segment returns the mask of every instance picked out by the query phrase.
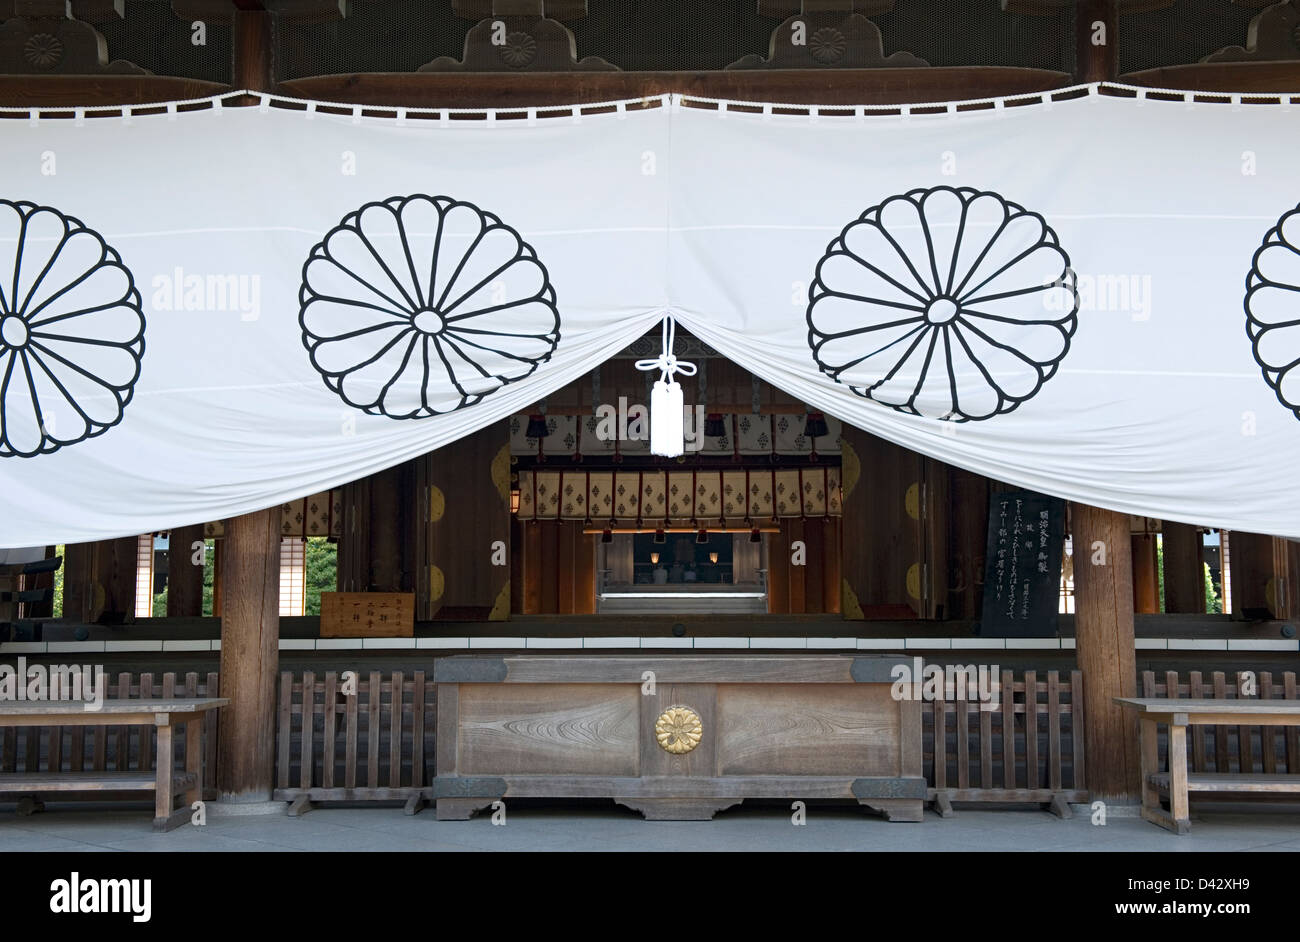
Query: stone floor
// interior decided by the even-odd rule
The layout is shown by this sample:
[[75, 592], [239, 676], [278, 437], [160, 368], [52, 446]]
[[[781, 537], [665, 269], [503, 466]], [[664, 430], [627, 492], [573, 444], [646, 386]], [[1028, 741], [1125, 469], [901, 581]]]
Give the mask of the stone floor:
[[1110, 813], [1106, 826], [1094, 826], [1084, 811], [1062, 821], [1046, 811], [1021, 808], [992, 810], [958, 806], [956, 815], [944, 820], [928, 810], [922, 823], [890, 823], [852, 807], [810, 805], [804, 826], [792, 826], [789, 807], [746, 805], [721, 813], [711, 822], [646, 822], [631, 811], [603, 802], [560, 805], [520, 802], [509, 806], [504, 827], [483, 816], [466, 821], [437, 821], [431, 809], [408, 818], [399, 806], [324, 806], [296, 819], [281, 815], [236, 817], [210, 815], [205, 827], [186, 826], [164, 835], [150, 831], [151, 808], [144, 805], [99, 805], [50, 802], [43, 813], [21, 818], [10, 804], [0, 804], [0, 853], [15, 851], [655, 851], [949, 851], [998, 850], [1047, 851], [1300, 851], [1300, 809], [1296, 805], [1246, 808], [1223, 805], [1193, 810], [1192, 834], [1180, 838], [1130, 814]]

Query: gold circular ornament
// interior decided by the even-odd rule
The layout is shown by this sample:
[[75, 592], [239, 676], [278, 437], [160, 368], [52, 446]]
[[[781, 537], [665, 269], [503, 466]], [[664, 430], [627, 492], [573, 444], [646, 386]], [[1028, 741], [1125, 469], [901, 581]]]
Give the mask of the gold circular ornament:
[[702, 738], [703, 731], [701, 718], [694, 710], [684, 706], [671, 706], [657, 718], [655, 725], [655, 736], [660, 747], [671, 754], [681, 755], [689, 752], [698, 746]]

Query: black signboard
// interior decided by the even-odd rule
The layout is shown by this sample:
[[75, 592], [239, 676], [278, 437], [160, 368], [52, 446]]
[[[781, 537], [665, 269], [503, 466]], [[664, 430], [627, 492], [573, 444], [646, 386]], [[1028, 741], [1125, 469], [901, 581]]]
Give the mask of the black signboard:
[[1004, 491], [991, 493], [981, 627], [981, 635], [987, 637], [1054, 637], [1057, 632], [1064, 530], [1064, 500], [1030, 491]]

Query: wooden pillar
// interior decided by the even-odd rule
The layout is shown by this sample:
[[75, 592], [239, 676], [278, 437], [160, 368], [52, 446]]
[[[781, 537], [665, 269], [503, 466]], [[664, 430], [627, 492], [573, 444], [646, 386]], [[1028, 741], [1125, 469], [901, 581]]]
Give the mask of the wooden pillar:
[[204, 553], [195, 549], [195, 544], [204, 544], [204, 528], [202, 524], [173, 528], [170, 533], [168, 556], [167, 593], [167, 617], [202, 616], [203, 598]]
[[[508, 620], [510, 612], [510, 455], [508, 422], [502, 420], [419, 459], [415, 475], [415, 489], [418, 499], [415, 553], [416, 619]], [[582, 528], [577, 522], [565, 526]]]
[[1232, 616], [1237, 620], [1276, 616], [1276, 601], [1272, 596], [1276, 587], [1274, 537], [1241, 531], [1232, 531], [1230, 535], [1230, 571]]
[[220, 695], [232, 701], [220, 710], [217, 788], [223, 801], [243, 802], [270, 801], [272, 785], [276, 674], [278, 666], [279, 615], [280, 509], [276, 507], [225, 520], [224, 595], [221, 620]]
[[370, 482], [370, 503], [368, 540], [370, 569], [367, 590], [378, 592], [397, 592], [401, 590], [403, 545], [401, 521], [402, 466], [387, 469], [372, 476]]
[[925, 612], [924, 587], [929, 583], [920, 576], [925, 569], [922, 523], [925, 517], [922, 456], [845, 424], [842, 428], [842, 472], [843, 506], [841, 541], [841, 612], [846, 619], [919, 617]]
[[948, 550], [949, 556], [947, 586], [947, 618], [956, 620], [979, 619], [981, 614], [989, 506], [989, 480], [983, 476], [957, 468], [951, 468], [949, 487], [948, 528], [949, 535]]
[[1083, 676], [1086, 744], [1087, 781], [1094, 798], [1132, 800], [1138, 795], [1139, 773], [1137, 726], [1133, 712], [1114, 703], [1112, 698], [1136, 696], [1136, 681], [1130, 527], [1128, 515], [1074, 503], [1072, 508], [1074, 552], [1076, 659]]
[[124, 538], [65, 546], [65, 568], [63, 617], [77, 622], [94, 623], [107, 613], [114, 613], [112, 617], [130, 619], [134, 612], [137, 537]]
[[265, 10], [237, 9], [233, 11], [231, 30], [232, 56], [232, 80], [234, 88], [258, 91], [270, 91], [274, 84], [273, 53], [273, 14]]
[[65, 544], [64, 551], [64, 575], [62, 617], [66, 620], [74, 622], [85, 622], [92, 621], [89, 610], [93, 594], [93, 543]]
[[1076, 21], [1076, 78], [1081, 83], [1103, 82], [1115, 79], [1119, 70], [1118, 55], [1119, 3], [1115, 0], [1078, 0], [1075, 7]]
[[1166, 613], [1205, 613], [1205, 581], [1201, 534], [1198, 527], [1188, 524], [1162, 521], [1162, 532], [1165, 608]]
[[1148, 533], [1131, 534], [1132, 578], [1135, 612], [1146, 614], [1160, 613], [1158, 563], [1158, 547], [1156, 535]]

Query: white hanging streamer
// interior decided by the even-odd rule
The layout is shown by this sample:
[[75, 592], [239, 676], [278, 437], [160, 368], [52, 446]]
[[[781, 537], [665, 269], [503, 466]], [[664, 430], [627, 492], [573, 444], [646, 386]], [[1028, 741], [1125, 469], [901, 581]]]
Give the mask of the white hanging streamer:
[[673, 378], [676, 373], [692, 377], [698, 371], [695, 364], [678, 360], [673, 352], [675, 337], [675, 319], [666, 313], [662, 322], [662, 336], [663, 350], [657, 358], [636, 361], [635, 368], [644, 371], [660, 370], [661, 375], [652, 387], [650, 409], [651, 429], [650, 450], [652, 454], [668, 457], [676, 457], [684, 453], [684, 398], [682, 388]]

